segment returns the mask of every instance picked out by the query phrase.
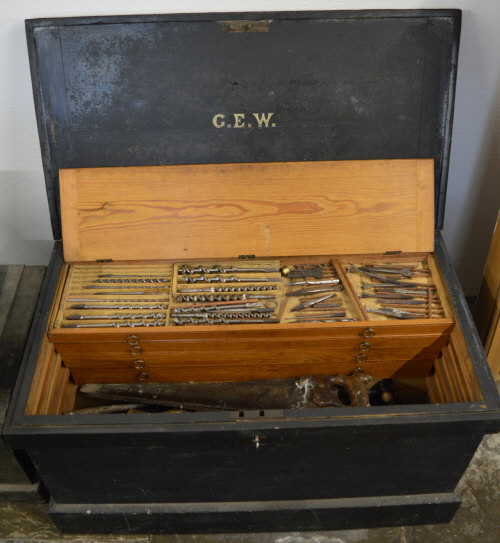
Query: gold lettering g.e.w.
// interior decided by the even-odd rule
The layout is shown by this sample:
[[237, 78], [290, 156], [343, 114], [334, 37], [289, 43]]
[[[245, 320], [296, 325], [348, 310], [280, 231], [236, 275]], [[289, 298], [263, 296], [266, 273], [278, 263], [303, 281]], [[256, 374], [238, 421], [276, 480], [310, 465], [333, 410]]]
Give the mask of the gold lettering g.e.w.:
[[271, 112], [269, 113], [253, 113], [251, 114], [255, 120], [247, 122], [245, 113], [233, 113], [232, 116], [231, 122], [226, 122], [226, 115], [221, 113], [214, 115], [212, 119], [212, 123], [215, 128], [271, 128], [277, 127], [275, 122], [271, 123], [271, 118], [275, 114]]

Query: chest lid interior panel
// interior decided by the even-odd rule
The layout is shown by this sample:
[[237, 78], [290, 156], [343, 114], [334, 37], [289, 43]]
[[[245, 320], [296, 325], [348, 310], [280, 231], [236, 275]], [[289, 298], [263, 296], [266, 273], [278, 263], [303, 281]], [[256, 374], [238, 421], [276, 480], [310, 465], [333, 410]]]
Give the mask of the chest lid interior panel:
[[374, 11], [163, 15], [29, 20], [27, 28], [34, 92], [54, 237], [60, 240], [59, 168], [78, 168], [181, 164], [433, 158], [435, 166], [435, 226], [441, 227], [443, 219], [461, 12], [453, 10]]

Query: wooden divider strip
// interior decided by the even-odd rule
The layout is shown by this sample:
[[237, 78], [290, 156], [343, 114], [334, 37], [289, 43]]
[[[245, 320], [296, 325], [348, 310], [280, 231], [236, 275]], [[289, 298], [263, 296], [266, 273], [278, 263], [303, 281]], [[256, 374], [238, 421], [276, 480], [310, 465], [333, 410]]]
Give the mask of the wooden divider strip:
[[427, 377], [425, 381], [426, 383], [429, 401], [432, 403], [442, 403], [437, 388], [435, 381], [435, 373], [433, 376]]
[[49, 357], [47, 364], [47, 371], [45, 375], [45, 379], [43, 381], [42, 390], [37, 407], [36, 406], [37, 414], [46, 414], [49, 412], [49, 408], [54, 390], [54, 381], [56, 380], [57, 372], [57, 367], [60, 362], [60, 357], [56, 356]]
[[456, 402], [467, 401], [467, 394], [463, 387], [462, 382], [457, 371], [457, 366], [455, 360], [453, 360], [449, 346], [445, 346], [442, 351], [442, 362], [444, 373], [452, 391]]
[[450, 337], [450, 345], [457, 367], [464, 377], [464, 382], [470, 394], [469, 395], [470, 401], [480, 401], [484, 399], [474, 369], [470, 355], [458, 323], [456, 323], [454, 330], [452, 330]]
[[438, 363], [442, 370], [441, 372], [442, 376], [443, 383], [447, 388], [451, 397], [451, 401], [458, 402], [462, 400], [462, 395], [459, 390], [455, 385], [454, 378], [454, 366], [451, 362], [450, 358], [448, 355], [449, 351], [445, 347], [442, 351], [442, 355]]
[[452, 309], [451, 304], [449, 300], [447, 291], [444, 284], [444, 280], [435, 259], [434, 255], [428, 255], [426, 259], [427, 264], [431, 272], [432, 277], [436, 286], [437, 293], [442, 307], [443, 308], [445, 317], [451, 317], [454, 313]]
[[438, 399], [438, 403], [447, 403], [447, 399], [445, 391], [443, 389], [441, 381], [436, 367], [435, 366], [434, 380], [433, 380], [436, 390]]
[[50, 343], [46, 337], [45, 337], [42, 343], [29, 394], [25, 409], [25, 415], [36, 414], [41, 400], [43, 389], [43, 384], [46, 379], [46, 375], [49, 370], [49, 363], [50, 357], [55, 355], [55, 349], [54, 345]]
[[335, 260], [334, 264], [340, 279], [345, 288], [345, 290], [352, 304], [358, 312], [358, 316], [361, 317], [361, 320], [370, 320], [369, 316], [362, 305], [350, 280], [347, 273], [345, 273], [344, 266], [345, 265], [344, 261], [339, 261]]
[[65, 385], [68, 381], [70, 374], [69, 370], [62, 365], [62, 359], [60, 355], [57, 355], [54, 365], [54, 375], [49, 392], [49, 400], [47, 406], [46, 414], [53, 415], [61, 414], [61, 406], [64, 400], [64, 391]]

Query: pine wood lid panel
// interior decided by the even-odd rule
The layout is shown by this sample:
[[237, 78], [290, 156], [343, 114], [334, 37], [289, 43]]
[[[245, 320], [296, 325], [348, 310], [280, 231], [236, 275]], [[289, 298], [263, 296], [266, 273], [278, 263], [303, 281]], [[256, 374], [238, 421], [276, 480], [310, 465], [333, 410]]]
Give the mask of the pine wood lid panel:
[[66, 261], [208, 258], [232, 258], [245, 253], [263, 257], [289, 255], [367, 253], [392, 251], [415, 252], [431, 252], [434, 244], [433, 162], [429, 159], [407, 160], [232, 164], [72, 169], [60, 171], [64, 253]]

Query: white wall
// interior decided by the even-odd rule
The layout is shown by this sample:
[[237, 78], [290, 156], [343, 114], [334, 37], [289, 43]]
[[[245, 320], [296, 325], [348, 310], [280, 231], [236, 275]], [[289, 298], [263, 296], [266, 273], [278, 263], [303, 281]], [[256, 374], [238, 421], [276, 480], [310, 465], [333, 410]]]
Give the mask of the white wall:
[[402, 0], [398, 1], [340, 0], [231, 0], [186, 0], [182, 2], [153, 0], [85, 0], [43, 0], [3, 0], [0, 22], [0, 171], [0, 264], [44, 264], [48, 262], [52, 245], [50, 224], [37, 133], [24, 31], [24, 18], [146, 13], [241, 11], [402, 8], [459, 8], [463, 10], [463, 22], [450, 170], [444, 235], [466, 293], [473, 294], [477, 291], [500, 200], [500, 156], [497, 152], [500, 141], [500, 29], [500, 2], [496, 0]]

